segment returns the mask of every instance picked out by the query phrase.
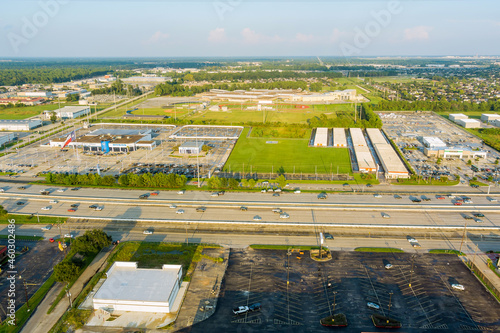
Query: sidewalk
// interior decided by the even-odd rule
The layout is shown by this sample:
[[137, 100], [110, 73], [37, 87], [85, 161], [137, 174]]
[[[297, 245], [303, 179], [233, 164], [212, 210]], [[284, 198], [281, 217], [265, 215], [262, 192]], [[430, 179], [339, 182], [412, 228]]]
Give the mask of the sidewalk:
[[[69, 302], [66, 296], [61, 300], [53, 311], [49, 315], [47, 312], [55, 298], [64, 287], [61, 283], [57, 283], [49, 292], [42, 302], [28, 321], [21, 331], [21, 333], [46, 333], [52, 328], [67, 310], [69, 306]], [[105, 268], [106, 261], [113, 248], [111, 245], [110, 247], [104, 248], [95, 258], [70, 289], [71, 298], [73, 302], [83, 289], [85, 285], [96, 273]]]
[[475, 266], [476, 273], [483, 278], [488, 285], [493, 289], [496, 289], [496, 294], [500, 296], [500, 277], [495, 274], [487, 265], [487, 260], [489, 259], [488, 255], [482, 253], [474, 255], [469, 253], [465, 257], [461, 257], [464, 262], [468, 263], [473, 264], [473, 268]]

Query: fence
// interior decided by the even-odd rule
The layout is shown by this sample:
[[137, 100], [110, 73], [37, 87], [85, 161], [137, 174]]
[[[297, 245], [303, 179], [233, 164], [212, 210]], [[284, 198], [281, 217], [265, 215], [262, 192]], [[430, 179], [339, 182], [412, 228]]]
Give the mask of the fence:
[[[348, 174], [321, 174], [299, 173], [283, 173], [284, 177], [288, 180], [312, 180], [335, 181], [345, 181], [354, 180], [354, 178]], [[221, 172], [216, 174], [217, 177], [227, 178], [242, 179], [253, 179], [257, 180], [262, 179], [274, 179], [282, 174], [280, 173], [246, 173], [244, 174], [240, 172]]]

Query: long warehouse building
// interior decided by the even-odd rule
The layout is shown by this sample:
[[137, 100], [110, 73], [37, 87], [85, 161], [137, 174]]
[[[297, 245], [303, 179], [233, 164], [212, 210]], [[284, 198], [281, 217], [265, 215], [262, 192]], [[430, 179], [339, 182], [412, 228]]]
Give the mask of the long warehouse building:
[[317, 128], [314, 141], [314, 146], [319, 147], [317, 146], [327, 147], [328, 143], [328, 128]]
[[360, 172], [365, 173], [375, 172], [377, 170], [377, 166], [375, 162], [368, 146], [354, 146], [354, 151], [358, 166]]
[[406, 167], [401, 159], [397, 153], [391, 145], [387, 141], [379, 129], [375, 128], [370, 128], [365, 130], [366, 131], [371, 142], [380, 161], [384, 170], [385, 176], [388, 179], [409, 178], [409, 173]]
[[347, 143], [345, 129], [343, 128], [333, 128], [333, 143], [334, 147], [343, 148], [347, 147]]
[[365, 138], [361, 129], [359, 128], [350, 128], [349, 130], [353, 146], [355, 147], [358, 146], [367, 146], [367, 144]]

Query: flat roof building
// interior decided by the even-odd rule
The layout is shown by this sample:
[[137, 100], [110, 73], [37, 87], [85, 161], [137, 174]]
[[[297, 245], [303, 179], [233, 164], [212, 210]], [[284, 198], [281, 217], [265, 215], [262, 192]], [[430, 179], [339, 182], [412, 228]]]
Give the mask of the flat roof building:
[[383, 135], [380, 130], [381, 129], [375, 128], [367, 128], [366, 131], [370, 140], [373, 145], [376, 144], [388, 144], [388, 142]]
[[151, 312], [170, 313], [175, 300], [179, 291], [182, 281], [182, 265], [163, 265], [161, 269], [146, 269], [137, 267], [137, 262], [122, 262], [116, 261], [106, 274], [107, 278], [93, 297], [93, 307], [95, 310], [100, 309], [118, 311]]
[[361, 129], [359, 128], [350, 128], [349, 130], [353, 146], [355, 147], [358, 146], [366, 146], [367, 144], [365, 138]]
[[179, 153], [182, 154], [199, 154], [201, 153], [204, 143], [203, 141], [193, 142], [186, 142], [179, 146]]
[[436, 149], [424, 148], [424, 154], [429, 157], [442, 158], [460, 158], [467, 159], [479, 157], [483, 158], [487, 158], [487, 151], [477, 151], [470, 148], [460, 147], [451, 147], [447, 148], [440, 148]]
[[468, 116], [467, 116], [463, 114], [449, 114], [449, 120], [454, 121], [452, 122], [456, 122], [460, 119], [468, 119]]
[[65, 106], [65, 107], [51, 111], [44, 111], [43, 114], [46, 119], [50, 119], [52, 112], [55, 112], [56, 116], [60, 119], [73, 119], [86, 115], [90, 113], [90, 107], [88, 106]]
[[458, 119], [456, 123], [461, 126], [465, 128], [479, 128], [481, 127], [481, 123], [477, 120], [473, 119]]
[[320, 147], [318, 146], [327, 147], [328, 143], [328, 128], [317, 128], [314, 140], [314, 146], [318, 147]]
[[481, 115], [481, 121], [485, 122], [486, 123], [490, 123], [496, 120], [500, 120], [500, 115], [498, 114], [487, 114], [485, 113]]
[[11, 131], [28, 131], [35, 128], [42, 126], [43, 124], [42, 120], [38, 119], [27, 119], [23, 120], [0, 120], [0, 130]]
[[423, 137], [422, 140], [422, 144], [423, 142], [424, 146], [432, 150], [437, 149], [443, 149], [447, 147], [446, 143], [445, 143], [440, 139], [436, 137]]
[[343, 148], [347, 147], [346, 135], [345, 130], [344, 128], [333, 128], [333, 143], [334, 147], [341, 147], [339, 148], [345, 147]]
[[4, 145], [10, 142], [15, 140], [17, 137], [18, 136], [14, 133], [10, 132], [0, 132], [0, 146]]
[[398, 154], [390, 144], [384, 143], [378, 143], [373, 145], [376, 152], [378, 156], [384, 170], [385, 176], [388, 179], [409, 178], [410, 176], [408, 171], [406, 167]]
[[366, 146], [354, 146], [354, 150], [356, 159], [358, 166], [359, 171], [363, 173], [375, 172], [377, 169], [375, 162], [368, 146], [364, 145]]

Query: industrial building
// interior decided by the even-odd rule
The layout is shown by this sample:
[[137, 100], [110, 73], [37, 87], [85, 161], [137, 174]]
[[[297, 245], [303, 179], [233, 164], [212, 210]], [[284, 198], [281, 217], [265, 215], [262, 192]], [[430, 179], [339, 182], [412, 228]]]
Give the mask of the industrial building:
[[377, 168], [377, 166], [370, 151], [369, 147], [365, 145], [366, 146], [354, 146], [354, 150], [357, 163], [358, 164], [358, 168], [360, 172], [365, 173], [376, 172]]
[[328, 145], [328, 128], [317, 128], [314, 140], [314, 146], [319, 147], [327, 147]]
[[492, 123], [497, 120], [500, 120], [500, 115], [498, 114], [482, 114], [481, 117], [481, 121], [487, 123]]
[[359, 128], [350, 128], [349, 130], [352, 143], [354, 147], [359, 146], [367, 146], [367, 144], [365, 138], [361, 129]]
[[38, 127], [42, 126], [43, 124], [42, 120], [38, 119], [27, 119], [23, 120], [0, 120], [0, 130], [5, 131], [28, 131]]
[[357, 93], [355, 89], [347, 89], [342, 91], [339, 90], [322, 93], [312, 94], [295, 94], [291, 97], [290, 101], [311, 102], [321, 102], [325, 103], [341, 101], [357, 101]]
[[18, 136], [14, 133], [10, 132], [0, 132], [0, 146], [2, 146], [10, 142], [15, 140], [17, 137]]
[[480, 128], [481, 126], [481, 122], [477, 120], [473, 119], [459, 119], [455, 122], [459, 125], [465, 128]]
[[367, 128], [366, 131], [374, 149], [377, 155], [384, 170], [385, 177], [388, 179], [409, 178], [409, 173], [406, 167], [398, 154], [391, 145], [386, 139], [382, 133], [379, 128]]
[[51, 116], [54, 111], [58, 119], [74, 119], [85, 115], [90, 114], [90, 106], [65, 106], [65, 107], [51, 111], [44, 111], [43, 114], [46, 119], [50, 119]]
[[345, 129], [343, 128], [333, 128], [333, 143], [334, 147], [342, 148], [346, 148], [347, 147], [347, 143]]
[[45, 103], [45, 98], [39, 97], [10, 97], [6, 98], [0, 98], [0, 105], [5, 105], [12, 104], [14, 105], [19, 104], [23, 104], [27, 106], [41, 105], [44, 101]]
[[459, 119], [468, 119], [468, 116], [467, 116], [463, 114], [449, 114], [449, 120], [450, 120], [456, 123]]
[[204, 144], [204, 142], [200, 141], [196, 142], [186, 142], [179, 146], [179, 153], [182, 154], [199, 154], [202, 152], [202, 148]]
[[153, 269], [137, 268], [137, 262], [122, 262], [116, 261], [106, 274], [107, 277], [102, 285], [93, 297], [93, 307], [95, 310], [102, 309], [108, 311], [121, 311], [138, 312], [161, 313], [170, 313], [178, 294], [182, 281], [182, 265], [163, 265], [161, 269]]
[[[83, 136], [79, 137], [75, 140], [69, 143], [69, 147], [81, 148], [85, 151], [98, 152], [126, 152], [135, 151], [141, 148], [152, 150], [156, 145], [156, 141], [152, 141], [151, 130], [116, 129], [106, 129], [102, 128], [91, 132]], [[50, 140], [49, 146], [54, 147], [63, 147], [66, 140], [66, 135], [64, 136]]]
[[378, 128], [367, 128], [366, 131], [370, 140], [372, 144], [372, 145], [379, 144], [388, 144], [388, 142], [385, 138], [381, 132]]

